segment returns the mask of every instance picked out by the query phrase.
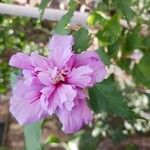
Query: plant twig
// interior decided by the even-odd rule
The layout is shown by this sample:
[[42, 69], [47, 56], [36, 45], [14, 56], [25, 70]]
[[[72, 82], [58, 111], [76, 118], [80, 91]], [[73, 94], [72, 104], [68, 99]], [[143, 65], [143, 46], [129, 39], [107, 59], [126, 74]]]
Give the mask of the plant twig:
[[[0, 14], [5, 14], [9, 15], [22, 16], [36, 18], [40, 18], [40, 12], [38, 7], [26, 6], [21, 6], [12, 4], [8, 4], [0, 3]], [[58, 21], [62, 18], [61, 17], [68, 11], [55, 9], [49, 8], [47, 10], [46, 8], [43, 17], [44, 20], [57, 21]], [[73, 18], [71, 20], [71, 24], [78, 25], [82, 25], [82, 26], [87, 28], [87, 26], [86, 21], [89, 14], [90, 13], [85, 12], [83, 13], [76, 11], [74, 14]], [[129, 28], [128, 24], [127, 26], [127, 21], [123, 19], [121, 19], [120, 22], [121, 25], [126, 28]], [[131, 26], [133, 27], [137, 24], [135, 22], [131, 22]]]
[[[40, 13], [39, 8], [35, 7], [27, 6], [21, 6], [12, 4], [8, 4], [0, 3], [0, 14], [5, 14], [9, 15], [22, 16], [36, 18], [40, 18]], [[52, 21], [56, 21], [60, 20], [60, 19], [67, 11], [55, 9], [48, 8], [47, 10], [46, 8], [43, 16], [43, 19]], [[77, 10], [74, 14], [74, 15], [71, 21], [71, 24], [79, 24], [85, 27], [87, 27], [86, 22], [88, 15], [88, 13], [84, 12], [85, 13], [77, 12]]]

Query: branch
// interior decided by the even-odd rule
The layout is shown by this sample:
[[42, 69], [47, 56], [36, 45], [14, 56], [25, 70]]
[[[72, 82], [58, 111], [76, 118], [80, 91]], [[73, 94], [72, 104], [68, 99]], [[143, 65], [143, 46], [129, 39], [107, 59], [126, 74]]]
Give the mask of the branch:
[[[9, 15], [22, 16], [36, 18], [40, 18], [40, 12], [38, 7], [27, 6], [23, 6], [11, 4], [8, 4], [0, 3], [0, 14], [5, 14]], [[64, 14], [66, 14], [67, 11], [63, 10], [61, 10], [49, 8], [50, 9], [45, 9], [44, 16], [43, 14], [43, 19], [53, 21], [59, 21]], [[89, 14], [85, 12], [83, 13], [76, 11], [74, 14], [73, 18], [71, 20], [71, 24], [73, 24], [78, 25], [78, 24], [83, 26], [87, 28], [87, 26], [86, 21]], [[121, 18], [120, 23], [121, 25], [126, 28], [130, 28], [129, 27], [126, 20], [122, 19]], [[131, 26], [133, 27], [137, 24], [134, 22], [130, 22]]]
[[[0, 14], [4, 14], [18, 16], [22, 16], [36, 18], [40, 18], [40, 12], [38, 7], [25, 6], [21, 6], [12, 4], [8, 4], [0, 3]], [[59, 21], [61, 18], [67, 11], [55, 9], [48, 8], [50, 9], [45, 9], [44, 16], [43, 14], [43, 19], [53, 21]], [[81, 13], [76, 11], [74, 14], [74, 15], [71, 21], [71, 24], [79, 24], [85, 27], [87, 27], [86, 22], [88, 15], [88, 13]]]

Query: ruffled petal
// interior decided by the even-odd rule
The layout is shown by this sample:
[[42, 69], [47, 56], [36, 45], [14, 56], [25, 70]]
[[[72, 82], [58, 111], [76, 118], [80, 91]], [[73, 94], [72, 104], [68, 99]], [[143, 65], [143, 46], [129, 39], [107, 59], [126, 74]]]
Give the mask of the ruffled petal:
[[35, 84], [33, 85], [38, 84], [40, 83], [40, 82], [36, 75], [30, 70], [25, 69], [25, 70], [22, 71], [24, 79], [25, 79], [24, 82], [27, 86], [28, 85]]
[[40, 101], [40, 93], [41, 85], [37, 86], [29, 86], [29, 87], [25, 85], [23, 80], [19, 80], [14, 87], [13, 91], [13, 95], [10, 100], [10, 111], [12, 114], [16, 119], [19, 123], [21, 125], [29, 124], [30, 123], [35, 122], [42, 119], [43, 117], [47, 116], [47, 114], [41, 106]]
[[72, 55], [72, 46], [74, 43], [73, 37], [71, 35], [67, 36], [57, 35], [53, 35], [51, 40], [49, 44], [50, 56], [56, 66], [60, 69], [61, 69], [70, 58]]
[[81, 88], [85, 88], [91, 86], [92, 77], [93, 69], [92, 69], [88, 66], [79, 66], [81, 67], [73, 68], [72, 70], [67, 76], [67, 82], [70, 84], [72, 84], [76, 86]]
[[66, 109], [65, 108], [57, 110], [57, 113], [56, 113], [59, 119], [62, 123], [63, 127], [62, 125], [62, 130], [66, 133], [68, 134], [76, 132], [80, 130], [84, 125], [89, 124], [92, 120], [93, 116], [90, 110], [90, 109], [87, 104], [85, 99], [81, 99], [79, 100], [77, 105], [73, 107], [71, 111], [69, 111]]
[[96, 82], [101, 82], [104, 78], [105, 77], [107, 72], [106, 71], [106, 67], [102, 61], [101, 60], [99, 56], [96, 52], [88, 51], [86, 52], [84, 52], [80, 54], [76, 54], [76, 56], [74, 62], [74, 66], [77, 67], [84, 65], [87, 65], [93, 69], [93, 75], [92, 77], [93, 81], [93, 85]]
[[61, 104], [65, 104], [64, 105], [68, 111], [70, 111], [74, 105], [74, 100], [77, 94], [76, 90], [72, 88], [72, 86], [71, 85], [63, 84], [60, 86], [59, 86], [57, 91], [58, 93]]
[[38, 70], [40, 71], [44, 70], [48, 70], [50, 66], [49, 65], [48, 59], [45, 57], [40, 55], [36, 52], [32, 52], [31, 54], [31, 58], [33, 66]]
[[47, 87], [46, 87], [41, 90], [42, 94], [41, 98], [41, 102], [43, 109], [51, 115], [54, 113], [55, 113], [55, 111], [57, 107], [62, 108], [63, 106], [64, 105], [67, 110], [71, 110], [74, 105], [74, 100], [76, 96], [77, 93], [76, 92], [71, 86], [72, 85], [67, 85], [63, 84], [57, 87], [54, 85]]
[[51, 114], [55, 113], [55, 111], [59, 103], [59, 98], [57, 94], [55, 94], [55, 86], [51, 86], [47, 87], [44, 87], [41, 91], [42, 94], [40, 99], [41, 103], [41, 104], [43, 108], [48, 114], [53, 115]]
[[47, 86], [51, 86], [51, 81], [52, 83], [50, 75], [48, 73], [44, 72], [40, 72], [38, 75], [38, 79], [39, 79], [41, 83]]
[[9, 65], [20, 69], [32, 69], [32, 64], [30, 58], [31, 57], [27, 55], [19, 52], [18, 53], [12, 56], [9, 62]]
[[28, 92], [32, 91], [36, 91], [40, 93], [40, 90], [44, 87], [40, 84], [32, 84], [32, 87], [31, 85], [29, 86], [24, 83], [25, 80], [20, 80], [14, 85], [13, 90], [13, 95], [26, 96], [24, 95], [28, 94]]

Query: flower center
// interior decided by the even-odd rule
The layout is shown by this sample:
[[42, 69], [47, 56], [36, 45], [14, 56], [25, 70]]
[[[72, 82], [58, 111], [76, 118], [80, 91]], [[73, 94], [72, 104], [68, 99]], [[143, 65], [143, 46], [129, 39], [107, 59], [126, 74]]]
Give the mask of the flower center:
[[56, 76], [53, 80], [54, 84], [55, 84], [61, 81], [65, 81], [65, 77], [60, 73], [57, 75]]
[[53, 79], [53, 84], [56, 84], [60, 82], [64, 82], [65, 80], [65, 78], [68, 73], [68, 71], [62, 70], [61, 71], [57, 73]]

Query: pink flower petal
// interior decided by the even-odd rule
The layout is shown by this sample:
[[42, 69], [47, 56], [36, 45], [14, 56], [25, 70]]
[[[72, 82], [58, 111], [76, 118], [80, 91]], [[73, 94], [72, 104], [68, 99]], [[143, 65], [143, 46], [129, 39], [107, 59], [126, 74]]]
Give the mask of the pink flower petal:
[[32, 69], [32, 64], [31, 63], [30, 56], [27, 55], [19, 52], [18, 53], [12, 56], [9, 62], [9, 65], [22, 69]]
[[14, 85], [13, 90], [13, 95], [16, 95], [23, 96], [27, 94], [29, 93], [27, 92], [34, 91], [40, 92], [40, 90], [41, 90], [43, 86], [40, 84], [32, 84], [32, 87], [31, 85], [29, 86], [24, 83], [24, 80], [20, 80]]
[[49, 44], [50, 56], [53, 61], [56, 66], [57, 64], [57, 66], [60, 70], [70, 58], [72, 55], [72, 46], [74, 43], [73, 37], [70, 34], [70, 36], [54, 35], [53, 35], [51, 40]]
[[39, 79], [41, 83], [47, 86], [51, 86], [51, 81], [52, 83], [50, 75], [48, 73], [44, 72], [40, 72], [38, 75], [38, 79]]
[[51, 86], [47, 87], [44, 87], [41, 91], [42, 94], [40, 100], [41, 100], [41, 104], [44, 110], [51, 115], [54, 113], [55, 113], [56, 107], [58, 106], [59, 102], [59, 98], [57, 94], [55, 94], [55, 86]]
[[96, 52], [88, 51], [86, 52], [84, 52], [80, 54], [76, 54], [75, 60], [74, 62], [74, 66], [77, 67], [84, 65], [87, 65], [93, 69], [93, 81], [96, 82], [101, 82], [104, 78], [105, 77], [107, 72], [106, 71], [106, 67], [103, 62], [102, 62], [100, 58]]
[[59, 109], [56, 114], [57, 114], [57, 115], [59, 119], [62, 123], [63, 125], [62, 130], [66, 133], [68, 134], [76, 132], [80, 130], [84, 125], [89, 124], [92, 120], [93, 117], [91, 112], [89, 108], [86, 103], [86, 100], [82, 99], [80, 99], [78, 105], [74, 106], [72, 110], [70, 111], [67, 110], [63, 108], [64, 109]]
[[92, 69], [88, 66], [79, 66], [81, 67], [73, 68], [72, 71], [68, 74], [67, 78], [67, 82], [70, 84], [72, 84], [76, 86], [81, 88], [85, 88], [91, 86], [92, 77], [93, 69]]
[[73, 89], [71, 85], [63, 84], [62, 85], [58, 87], [58, 92], [59, 98], [61, 103], [65, 105], [63, 106], [67, 107], [65, 108], [70, 111], [74, 105], [74, 100], [77, 94], [76, 90]]
[[31, 58], [33, 66], [37, 68], [39, 68], [43, 70], [47, 70], [50, 66], [49, 65], [48, 59], [45, 57], [40, 55], [36, 52], [32, 52], [31, 54]]
[[13, 95], [10, 100], [10, 111], [17, 120], [21, 126], [27, 124], [40, 120], [44, 117], [48, 115], [47, 114], [41, 106], [39, 98], [40, 96], [39, 94], [40, 86], [29, 86], [31, 87], [26, 86], [22, 80], [21, 80], [17, 82], [13, 90]]
[[71, 110], [74, 105], [74, 100], [76, 96], [76, 91], [69, 85], [61, 84], [63, 85], [61, 85], [57, 87], [55, 85], [43, 88], [41, 91], [42, 92], [41, 101], [41, 102], [43, 109], [51, 115], [54, 113], [55, 113], [55, 111], [57, 107], [62, 108], [64, 104], [64, 106], [65, 106], [67, 110]]
[[22, 71], [25, 81], [23, 82], [27, 85], [35, 84], [39, 84], [40, 81], [39, 80], [37, 77], [37, 76], [34, 75], [31, 70], [28, 70], [26, 69]]

